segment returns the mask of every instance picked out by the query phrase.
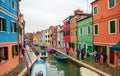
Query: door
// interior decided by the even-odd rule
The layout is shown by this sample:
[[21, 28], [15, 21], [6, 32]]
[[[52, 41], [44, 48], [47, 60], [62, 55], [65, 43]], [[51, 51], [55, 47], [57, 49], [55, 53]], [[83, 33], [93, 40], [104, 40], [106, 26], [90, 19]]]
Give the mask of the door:
[[110, 51], [110, 63], [114, 65], [114, 60], [115, 54], [114, 56], [114, 51]]

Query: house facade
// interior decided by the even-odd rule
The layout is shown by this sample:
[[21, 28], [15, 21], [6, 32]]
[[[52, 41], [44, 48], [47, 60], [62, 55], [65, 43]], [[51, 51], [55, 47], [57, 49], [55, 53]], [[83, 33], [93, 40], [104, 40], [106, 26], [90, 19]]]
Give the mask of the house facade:
[[61, 26], [59, 25], [55, 26], [57, 27], [57, 48], [60, 48], [60, 40], [61, 36], [60, 38], [61, 34]]
[[[18, 5], [19, 1], [17, 0], [0, 0], [0, 68], [3, 68], [1, 69], [0, 70], [0, 75], [8, 71], [18, 65], [20, 60], [19, 60], [20, 58], [18, 48], [19, 44], [18, 43], [18, 29], [17, 31], [18, 27], [17, 23], [18, 15]], [[12, 65], [9, 65], [10, 64]]]
[[94, 50], [96, 50], [103, 54], [107, 54], [108, 58], [107, 60], [108, 64], [114, 67], [119, 68], [120, 68], [120, 52], [116, 50], [111, 50], [110, 47], [117, 44], [119, 41], [120, 43], [120, 0], [96, 0], [92, 3], [93, 13], [93, 22], [94, 38]]
[[66, 44], [67, 47], [70, 46], [70, 20], [71, 16], [70, 16], [64, 20], [63, 23], [63, 30], [64, 42], [64, 47]]
[[85, 50], [86, 53], [88, 51], [90, 55], [90, 58], [92, 58], [93, 48], [93, 40], [92, 27], [92, 16], [88, 16], [88, 17], [82, 19], [77, 22], [77, 28], [78, 26], [77, 30], [77, 34], [78, 44], [78, 48], [80, 51], [83, 47]]
[[61, 26], [60, 35], [60, 48], [63, 48], [64, 46], [64, 39], [63, 32], [64, 34], [63, 30], [63, 26]]

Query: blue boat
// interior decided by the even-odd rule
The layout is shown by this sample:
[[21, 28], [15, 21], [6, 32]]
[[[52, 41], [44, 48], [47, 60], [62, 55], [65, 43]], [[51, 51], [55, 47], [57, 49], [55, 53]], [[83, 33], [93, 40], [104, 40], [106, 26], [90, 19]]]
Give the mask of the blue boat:
[[67, 60], [68, 58], [68, 57], [62, 54], [53, 54], [54, 57], [59, 60]]
[[31, 75], [29, 76], [48, 76], [48, 72], [47, 67], [44, 61], [44, 60], [41, 59], [39, 60], [34, 64], [32, 68]]

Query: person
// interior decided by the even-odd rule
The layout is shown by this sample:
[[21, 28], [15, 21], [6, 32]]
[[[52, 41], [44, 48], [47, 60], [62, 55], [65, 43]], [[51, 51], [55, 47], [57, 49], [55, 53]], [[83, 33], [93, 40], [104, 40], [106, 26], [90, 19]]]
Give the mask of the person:
[[93, 55], [93, 59], [96, 63], [96, 54], [97, 54], [96, 50], [94, 50]]
[[77, 55], [78, 60], [79, 58], [80, 51], [77, 49], [79, 48], [76, 49]]
[[89, 57], [89, 52], [87, 48], [87, 55], [85, 56]]
[[96, 56], [97, 62], [98, 63], [100, 63], [100, 59], [101, 55], [99, 51], [98, 51]]
[[66, 53], [68, 56], [69, 52], [69, 48], [70, 47], [66, 48]]
[[84, 51], [85, 53], [84, 48], [82, 48], [81, 53], [81, 59], [84, 60]]
[[106, 52], [103, 56], [103, 63], [106, 64], [107, 64], [107, 56]]

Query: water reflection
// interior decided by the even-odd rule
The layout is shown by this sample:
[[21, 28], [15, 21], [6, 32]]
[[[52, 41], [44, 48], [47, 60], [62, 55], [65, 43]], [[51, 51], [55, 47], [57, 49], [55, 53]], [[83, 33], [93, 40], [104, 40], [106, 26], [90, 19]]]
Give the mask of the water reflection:
[[48, 69], [48, 75], [51, 76], [82, 76], [80, 74], [79, 67], [74, 65], [74, 64], [68, 61], [60, 61], [55, 59], [52, 55], [53, 54], [49, 54], [48, 58], [43, 60], [46, 60], [47, 65]]

